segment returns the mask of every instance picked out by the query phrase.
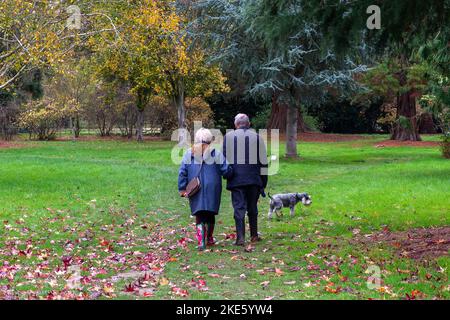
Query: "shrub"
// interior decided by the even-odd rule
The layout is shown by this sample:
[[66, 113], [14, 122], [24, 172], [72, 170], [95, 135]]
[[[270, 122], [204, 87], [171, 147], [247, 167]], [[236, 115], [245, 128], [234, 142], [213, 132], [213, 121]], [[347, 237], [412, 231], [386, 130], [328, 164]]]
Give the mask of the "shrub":
[[55, 138], [57, 131], [63, 125], [64, 115], [66, 110], [50, 102], [40, 100], [42, 101], [31, 101], [25, 106], [25, 111], [20, 114], [18, 118], [18, 123], [20, 127], [27, 130], [30, 135], [30, 139], [34, 137], [40, 140], [51, 140]]
[[445, 158], [450, 159], [450, 132], [447, 132], [442, 136], [441, 141], [441, 149], [442, 153]]
[[317, 121], [315, 127], [320, 129], [324, 132], [357, 134], [358, 133], [375, 133], [388, 131], [390, 126], [395, 119], [395, 112], [383, 105], [381, 100], [374, 98], [373, 100], [363, 103], [356, 102], [354, 103], [349, 99], [329, 97], [325, 102], [319, 105], [311, 105], [307, 107], [307, 113]]
[[[152, 128], [160, 128], [161, 136], [166, 139], [170, 139], [172, 131], [178, 128], [177, 112], [173, 106], [167, 98], [159, 96], [154, 96], [149, 103], [149, 107], [146, 112], [150, 114], [146, 122], [146, 126], [150, 126]], [[202, 121], [202, 125], [205, 127], [211, 127], [214, 125], [213, 118], [213, 113], [208, 103], [200, 97], [196, 97], [192, 98], [188, 97], [185, 101], [186, 113], [186, 125], [188, 130], [192, 131], [193, 129], [194, 121]]]
[[268, 105], [261, 111], [257, 112], [255, 116], [251, 119], [252, 127], [257, 130], [260, 129], [265, 129], [267, 128], [267, 124], [271, 113], [271, 107], [272, 106]]

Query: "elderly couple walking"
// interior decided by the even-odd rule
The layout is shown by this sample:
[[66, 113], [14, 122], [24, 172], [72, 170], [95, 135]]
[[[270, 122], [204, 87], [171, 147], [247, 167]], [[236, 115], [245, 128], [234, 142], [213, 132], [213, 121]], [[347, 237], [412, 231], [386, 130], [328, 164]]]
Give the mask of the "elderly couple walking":
[[250, 122], [248, 116], [244, 114], [238, 114], [235, 118], [235, 130], [229, 132], [225, 135], [223, 143], [223, 153], [210, 147], [213, 137], [209, 130], [203, 128], [197, 131], [193, 147], [184, 156], [179, 170], [178, 187], [181, 196], [186, 196], [186, 189], [189, 182], [198, 177], [200, 181], [200, 188], [197, 193], [189, 198], [191, 213], [196, 219], [196, 234], [199, 250], [204, 250], [206, 246], [215, 244], [213, 236], [215, 221], [215, 217], [219, 212], [222, 188], [222, 176], [227, 180], [227, 188], [231, 193], [232, 204], [234, 209], [234, 217], [236, 228], [236, 240], [235, 245], [243, 246], [245, 242], [245, 216], [247, 212], [250, 228], [251, 242], [260, 241], [257, 223], [258, 212], [257, 203], [260, 195], [265, 196], [264, 191], [268, 181], [266, 173], [261, 169], [267, 167], [267, 160], [266, 147], [264, 141], [255, 131], [250, 129]]

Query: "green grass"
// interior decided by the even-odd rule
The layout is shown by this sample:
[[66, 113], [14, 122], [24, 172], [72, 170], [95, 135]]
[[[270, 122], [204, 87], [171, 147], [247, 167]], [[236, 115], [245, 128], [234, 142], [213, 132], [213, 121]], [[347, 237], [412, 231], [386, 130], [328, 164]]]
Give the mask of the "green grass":
[[[0, 268], [0, 297], [31, 298], [46, 298], [51, 291], [55, 297], [144, 299], [142, 292], [152, 291], [151, 299], [184, 298], [174, 293], [178, 288], [188, 290], [188, 298], [209, 299], [369, 299], [401, 299], [414, 290], [420, 291], [418, 298], [450, 298], [448, 279], [450, 262], [449, 255], [432, 260], [420, 261], [401, 258], [389, 246], [366, 246], [350, 243], [353, 233], [367, 234], [387, 227], [393, 231], [421, 227], [450, 225], [450, 161], [441, 158], [438, 147], [419, 148], [415, 147], [375, 148], [374, 143], [387, 137], [378, 136], [359, 141], [332, 143], [299, 143], [300, 161], [281, 160], [279, 173], [268, 180], [270, 193], [305, 191], [313, 196], [313, 205], [307, 208], [298, 206], [296, 216], [291, 218], [287, 212], [280, 218], [270, 221], [266, 218], [268, 199], [261, 199], [259, 225], [264, 240], [248, 252], [231, 246], [233, 240], [224, 237], [234, 232], [229, 192], [224, 191], [216, 232], [219, 243], [212, 252], [197, 253], [194, 242], [188, 242], [186, 247], [178, 242], [184, 238], [193, 239], [193, 221], [190, 217], [186, 201], [177, 196], [177, 166], [170, 161], [171, 142], [148, 142], [141, 144], [120, 141], [60, 142], [21, 142], [22, 148], [0, 149], [0, 216], [3, 222], [0, 226], [0, 255], [4, 264]], [[79, 290], [65, 288], [67, 275], [61, 257], [72, 257], [70, 264], [80, 266], [84, 282]], [[140, 293], [131, 294], [124, 292], [124, 286], [134, 280], [119, 278], [126, 272], [143, 270], [150, 275], [140, 286]], [[373, 264], [379, 266], [382, 274], [382, 289], [368, 290], [366, 269]], [[199, 290], [191, 282], [205, 279], [208, 290]]]

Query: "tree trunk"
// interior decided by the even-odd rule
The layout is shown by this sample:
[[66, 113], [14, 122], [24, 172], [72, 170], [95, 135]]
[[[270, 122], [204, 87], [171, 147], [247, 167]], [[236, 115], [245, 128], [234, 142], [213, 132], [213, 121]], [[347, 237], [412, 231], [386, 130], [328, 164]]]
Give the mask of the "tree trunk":
[[436, 134], [437, 132], [435, 124], [433, 118], [432, 114], [426, 112], [422, 114], [421, 115], [419, 119], [419, 133], [422, 134]]
[[70, 119], [71, 129], [72, 127], [73, 138], [74, 140], [78, 138], [79, 138], [80, 134], [80, 124], [79, 117], [77, 114], [75, 117], [71, 117]]
[[80, 119], [79, 114], [77, 114], [75, 118], [75, 138], [79, 138], [81, 130]]
[[178, 142], [180, 145], [185, 143], [186, 137], [182, 129], [186, 129], [186, 119], [185, 96], [185, 89], [184, 84], [182, 80], [178, 80], [177, 84], [174, 89], [174, 93], [172, 98], [174, 106], [177, 109], [178, 125], [179, 132], [178, 137]]
[[405, 93], [398, 95], [397, 98], [397, 113], [396, 120], [391, 137], [391, 140], [410, 141], [422, 141], [418, 132], [417, 117], [415, 98], [414, 93], [410, 91]]
[[[279, 129], [281, 133], [286, 133], [287, 124], [286, 120], [287, 118], [288, 106], [284, 103], [278, 101], [278, 97], [275, 93], [272, 98], [272, 104], [271, 113], [267, 125], [267, 129]], [[297, 113], [297, 132], [306, 132], [307, 130], [305, 123], [304, 124], [302, 113], [298, 108]]]
[[136, 128], [136, 135], [138, 143], [143, 141], [143, 137], [144, 119], [144, 109], [140, 108], [139, 107], [137, 115]]
[[298, 112], [297, 108], [293, 106], [287, 107], [286, 120], [286, 157], [291, 158], [298, 158], [297, 149], [297, 130]]

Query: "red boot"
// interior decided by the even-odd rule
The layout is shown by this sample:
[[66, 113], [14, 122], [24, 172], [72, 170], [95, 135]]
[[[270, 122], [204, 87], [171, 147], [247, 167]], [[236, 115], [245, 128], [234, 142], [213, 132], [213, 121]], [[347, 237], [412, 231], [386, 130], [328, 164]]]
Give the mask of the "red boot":
[[205, 250], [206, 248], [206, 228], [204, 223], [201, 223], [196, 225], [196, 237], [198, 241], [198, 250], [201, 251]]

